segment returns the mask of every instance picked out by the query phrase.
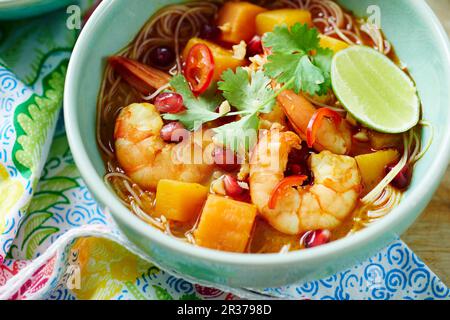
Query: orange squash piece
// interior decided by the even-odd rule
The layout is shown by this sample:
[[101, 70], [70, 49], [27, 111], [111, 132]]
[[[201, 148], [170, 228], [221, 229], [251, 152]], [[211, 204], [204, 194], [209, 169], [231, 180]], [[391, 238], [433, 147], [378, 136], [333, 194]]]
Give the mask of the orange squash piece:
[[207, 197], [208, 192], [208, 188], [199, 184], [176, 181], [163, 179], [159, 181], [157, 188], [155, 212], [158, 214], [163, 215], [168, 219], [176, 221], [185, 222], [195, 220], [200, 212], [203, 205]]
[[364, 188], [364, 192], [367, 193], [374, 189], [377, 185], [382, 180], [385, 175], [385, 169], [388, 165], [393, 163], [399, 160], [400, 156], [398, 151], [394, 149], [387, 149], [389, 150], [378, 151], [373, 153], [361, 155], [355, 157], [362, 179]]
[[198, 227], [194, 234], [197, 244], [200, 246], [218, 250], [233, 252], [244, 253], [251, 234], [257, 211], [254, 205], [210, 194], [203, 210]]
[[335, 53], [339, 52], [340, 51], [349, 47], [349, 46], [346, 42], [339, 40], [335, 38], [324, 35], [320, 34], [322, 35], [319, 35], [320, 41], [320, 45], [322, 48], [326, 48], [330, 49]]
[[268, 10], [262, 7], [246, 2], [226, 2], [219, 12], [217, 22], [218, 26], [222, 28], [221, 40], [229, 43], [236, 44], [240, 43], [242, 41], [249, 42], [256, 33], [256, 28], [255, 19], [257, 15]]
[[273, 10], [261, 13], [256, 17], [256, 30], [257, 34], [261, 36], [268, 32], [272, 32], [277, 25], [281, 25], [286, 24], [290, 29], [295, 23], [307, 24], [311, 27], [313, 26], [311, 13], [309, 11], [300, 9], [281, 9], [277, 10]]
[[187, 44], [184, 50], [182, 56], [185, 61], [190, 50], [194, 45], [199, 44], [204, 44], [209, 47], [214, 58], [215, 68], [214, 72], [213, 81], [219, 81], [223, 72], [228, 69], [232, 69], [233, 71], [238, 67], [246, 65], [246, 60], [240, 60], [233, 57], [233, 51], [224, 48], [220, 46], [209, 41], [197, 38], [192, 38]]

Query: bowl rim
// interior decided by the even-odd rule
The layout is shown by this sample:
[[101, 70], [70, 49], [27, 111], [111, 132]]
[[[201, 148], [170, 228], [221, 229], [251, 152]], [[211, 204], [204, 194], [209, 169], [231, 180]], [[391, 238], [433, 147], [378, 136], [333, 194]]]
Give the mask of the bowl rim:
[[[112, 0], [102, 2], [83, 29], [74, 48], [67, 72], [64, 99], [64, 113], [67, 135], [74, 159], [82, 177], [90, 190], [99, 201], [109, 209], [114, 219], [118, 219], [126, 226], [162, 247], [166, 247], [174, 252], [189, 256], [193, 258], [216, 263], [225, 263], [229, 265], [235, 265], [258, 266], [269, 265], [273, 266], [285, 264], [309, 263], [325, 258], [330, 259], [366, 246], [377, 239], [385, 232], [392, 230], [401, 225], [404, 218], [413, 213], [415, 208], [420, 207], [420, 201], [402, 202], [388, 215], [367, 228], [347, 237], [332, 242], [324, 246], [282, 254], [246, 254], [225, 252], [194, 246], [172, 238], [150, 226], [134, 215], [127, 209], [107, 186], [97, 172], [88, 156], [86, 147], [82, 141], [76, 104], [77, 98], [74, 94], [80, 84], [75, 81], [83, 78], [77, 68], [83, 57], [82, 52], [89, 49], [88, 43], [95, 31], [107, 17], [111, 7], [118, 5], [122, 1]], [[450, 130], [446, 130], [440, 152], [436, 155], [433, 165], [429, 168], [427, 176], [421, 181], [420, 188], [415, 188], [409, 191], [411, 199], [426, 199], [434, 193], [443, 177], [450, 160]], [[450, 77], [450, 46], [448, 37], [441, 23], [427, 3], [423, 0], [409, 2], [425, 19], [429, 19], [442, 47], [448, 62], [446, 69]], [[450, 125], [450, 112], [445, 124]]]

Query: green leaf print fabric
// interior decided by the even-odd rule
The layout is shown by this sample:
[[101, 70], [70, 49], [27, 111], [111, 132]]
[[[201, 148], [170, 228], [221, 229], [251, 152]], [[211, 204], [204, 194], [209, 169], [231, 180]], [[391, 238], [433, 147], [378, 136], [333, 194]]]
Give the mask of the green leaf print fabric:
[[[67, 14], [65, 9], [44, 16], [15, 22], [0, 22], [0, 299], [148, 299], [171, 300], [222, 299], [269, 297], [297, 299], [450, 299], [450, 291], [405, 244], [398, 240], [364, 263], [325, 279], [278, 288], [270, 288], [257, 292], [240, 288], [215, 288], [182, 279], [159, 269], [149, 258], [122, 235], [107, 212], [95, 201], [81, 178], [73, 160], [65, 134], [64, 123], [61, 114], [65, 76], [71, 52], [78, 34], [78, 30], [69, 30], [66, 25]], [[85, 9], [93, 4], [94, 0], [85, 0], [78, 3]]]
[[[2, 110], [2, 157], [0, 167], [2, 174], [2, 185], [5, 192], [1, 195], [8, 199], [7, 203], [1, 203], [4, 208], [0, 214], [0, 241], [3, 245], [0, 249], [0, 261], [8, 253], [11, 241], [15, 236], [23, 217], [27, 214], [38, 182], [42, 172], [42, 168], [53, 138], [53, 133], [62, 103], [65, 75], [71, 50], [75, 42], [77, 31], [66, 30], [66, 35], [57, 37], [46, 29], [50, 26], [55, 30], [61, 30], [65, 28], [64, 14], [48, 23], [45, 17], [33, 19], [29, 25], [24, 22], [10, 22], [1, 24], [1, 32], [0, 55], [2, 63], [0, 67], [0, 79], [2, 86], [1, 96]], [[41, 29], [37, 26], [46, 26]]]

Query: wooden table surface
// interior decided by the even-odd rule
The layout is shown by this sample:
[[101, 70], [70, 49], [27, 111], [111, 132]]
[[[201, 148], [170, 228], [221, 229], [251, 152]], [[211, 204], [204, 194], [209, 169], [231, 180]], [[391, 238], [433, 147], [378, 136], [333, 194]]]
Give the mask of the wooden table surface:
[[[450, 166], [442, 183], [433, 199], [421, 217], [402, 237], [402, 238], [410, 247], [442, 280], [448, 286], [450, 286]], [[441, 20], [450, 36], [450, 0], [427, 0]]]

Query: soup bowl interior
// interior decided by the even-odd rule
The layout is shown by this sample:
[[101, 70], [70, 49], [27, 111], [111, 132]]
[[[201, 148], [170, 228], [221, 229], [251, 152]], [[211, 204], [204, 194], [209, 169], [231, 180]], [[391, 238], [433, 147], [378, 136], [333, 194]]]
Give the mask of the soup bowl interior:
[[[155, 264], [172, 273], [201, 282], [227, 287], [246, 287], [259, 288], [282, 285], [325, 277], [368, 258], [401, 234], [414, 222], [430, 200], [448, 165], [450, 146], [449, 114], [450, 60], [448, 38], [430, 8], [421, 0], [400, 0], [394, 1], [372, 0], [343, 0], [339, 2], [360, 16], [366, 16], [375, 9], [380, 10], [382, 27], [388, 39], [393, 43], [399, 57], [408, 67], [417, 84], [418, 90], [423, 103], [423, 118], [431, 123], [434, 129], [434, 138], [430, 149], [416, 167], [411, 187], [405, 194], [402, 203], [388, 215], [367, 228], [350, 236], [320, 247], [286, 254], [247, 255], [222, 252], [192, 246], [169, 237], [141, 221], [123, 206], [112, 190], [104, 182], [105, 167], [96, 144], [96, 104], [107, 57], [119, 51], [133, 39], [145, 23], [160, 7], [180, 1], [176, 0], [154, 1], [142, 0], [128, 1], [112, 0], [103, 2], [81, 33], [69, 65], [65, 91], [65, 122], [70, 145], [77, 165], [86, 183], [98, 201], [110, 212], [120, 228], [131, 241], [148, 254]], [[431, 129], [424, 128], [422, 137], [424, 145], [431, 137]]]

